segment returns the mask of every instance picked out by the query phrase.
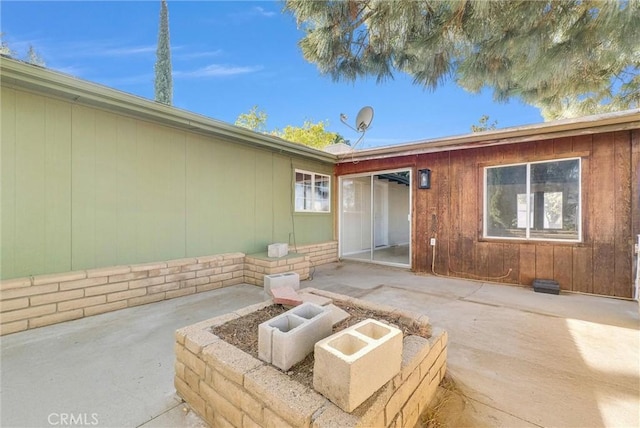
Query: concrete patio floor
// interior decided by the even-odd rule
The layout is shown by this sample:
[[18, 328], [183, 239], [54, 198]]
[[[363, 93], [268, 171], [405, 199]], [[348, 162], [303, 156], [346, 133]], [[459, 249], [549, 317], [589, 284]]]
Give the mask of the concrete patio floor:
[[[529, 289], [486, 283], [417, 275], [403, 270], [351, 262], [326, 265], [316, 269], [312, 280], [303, 282], [301, 286], [318, 288], [407, 309], [428, 315], [433, 325], [449, 331], [448, 371], [458, 390], [460, 399], [451, 401], [446, 407], [448, 426], [563, 427], [640, 427], [640, 331], [637, 302], [573, 294], [553, 295], [535, 293]], [[204, 426], [178, 399], [173, 388], [173, 332], [177, 329], [263, 300], [262, 289], [251, 285], [241, 285], [110, 313], [1, 337], [0, 425], [4, 427], [57, 426], [66, 414], [81, 417], [85, 426], [117, 427]]]

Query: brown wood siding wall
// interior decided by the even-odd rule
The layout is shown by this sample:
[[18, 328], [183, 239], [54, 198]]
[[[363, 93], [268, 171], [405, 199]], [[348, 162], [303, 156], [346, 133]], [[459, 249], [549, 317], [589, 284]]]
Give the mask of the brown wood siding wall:
[[[633, 279], [633, 247], [636, 235], [640, 233], [640, 148], [640, 130], [633, 130], [562, 138], [544, 141], [373, 160], [338, 164], [335, 171], [338, 176], [389, 169], [411, 167], [415, 173], [422, 168], [431, 168], [431, 189], [423, 190], [413, 187], [413, 271], [427, 273], [435, 273], [441, 275], [487, 280], [530, 286], [535, 278], [556, 279], [564, 290], [631, 298]], [[583, 243], [572, 243], [483, 239], [483, 168], [487, 166], [564, 158], [580, 157], [582, 161], [582, 213]], [[436, 238], [436, 248], [429, 245], [430, 238]]]

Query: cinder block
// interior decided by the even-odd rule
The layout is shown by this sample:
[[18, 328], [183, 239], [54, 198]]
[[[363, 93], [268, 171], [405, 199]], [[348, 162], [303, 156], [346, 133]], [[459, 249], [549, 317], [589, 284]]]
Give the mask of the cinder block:
[[300, 298], [301, 298], [303, 302], [311, 302], [321, 306], [325, 306], [332, 303], [332, 299], [331, 299], [313, 294], [309, 293], [302, 293], [304, 294], [300, 294]]
[[287, 272], [283, 273], [278, 273], [264, 276], [264, 290], [268, 297], [272, 297], [271, 289], [273, 288], [289, 286], [295, 290], [299, 290], [300, 286], [300, 277], [298, 273], [294, 272]]
[[332, 331], [332, 317], [329, 309], [310, 303], [305, 303], [259, 325], [259, 358], [285, 371], [305, 358], [313, 349], [316, 342], [330, 335]]
[[277, 258], [286, 256], [288, 253], [288, 244], [286, 243], [273, 243], [275, 244], [268, 245], [268, 257], [273, 258]]
[[333, 304], [326, 305], [331, 311], [332, 323], [334, 326], [347, 319], [351, 316], [349, 313], [344, 310]]
[[396, 375], [400, 372], [402, 357], [402, 332], [396, 328], [373, 319], [367, 319], [320, 341], [315, 345], [314, 354], [315, 359], [313, 384], [314, 388], [343, 410], [350, 413]]

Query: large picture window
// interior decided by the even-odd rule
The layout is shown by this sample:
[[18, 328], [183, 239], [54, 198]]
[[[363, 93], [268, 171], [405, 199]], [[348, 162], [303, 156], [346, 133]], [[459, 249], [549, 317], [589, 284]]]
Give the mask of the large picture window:
[[581, 203], [580, 194], [581, 172], [580, 159], [577, 158], [485, 168], [484, 236], [488, 238], [505, 238], [543, 240], [558, 240], [581, 241]]
[[296, 212], [330, 212], [330, 176], [301, 170], [295, 170], [295, 208]]

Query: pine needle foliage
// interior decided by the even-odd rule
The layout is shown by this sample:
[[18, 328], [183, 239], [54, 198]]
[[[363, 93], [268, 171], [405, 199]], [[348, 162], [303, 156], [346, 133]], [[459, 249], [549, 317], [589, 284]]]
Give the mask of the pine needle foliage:
[[173, 93], [171, 59], [169, 30], [168, 9], [166, 1], [162, 0], [161, 4], [157, 51], [156, 52], [155, 75], [155, 101], [171, 106]]
[[635, 108], [640, 104], [640, 0], [493, 0], [366, 0], [320, 1], [286, 0], [284, 10], [293, 15], [306, 35], [298, 42], [305, 58], [334, 79], [350, 81], [371, 76], [381, 83], [391, 78], [398, 72], [410, 74], [416, 84], [432, 90], [451, 80], [470, 92], [476, 93], [485, 88], [491, 88], [495, 100], [504, 102], [514, 97], [540, 108], [544, 117], [548, 119]]

